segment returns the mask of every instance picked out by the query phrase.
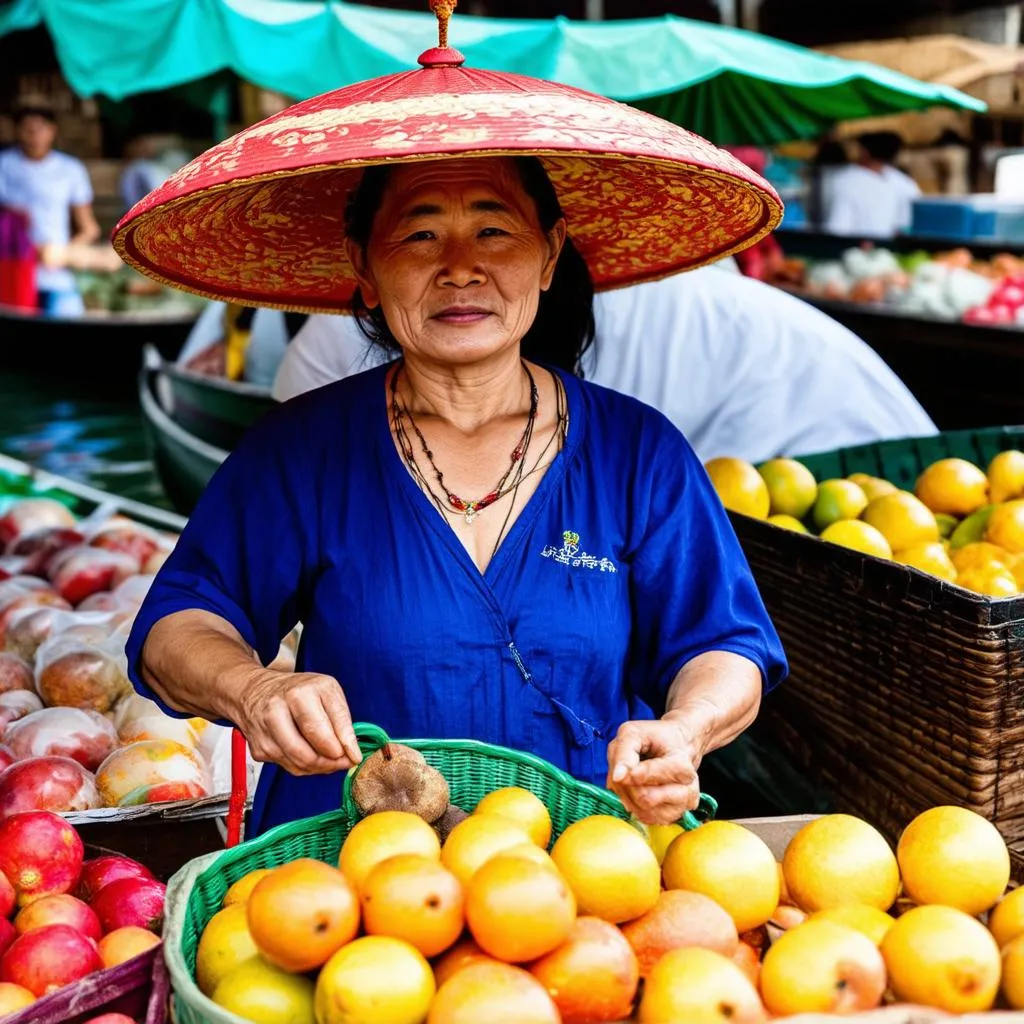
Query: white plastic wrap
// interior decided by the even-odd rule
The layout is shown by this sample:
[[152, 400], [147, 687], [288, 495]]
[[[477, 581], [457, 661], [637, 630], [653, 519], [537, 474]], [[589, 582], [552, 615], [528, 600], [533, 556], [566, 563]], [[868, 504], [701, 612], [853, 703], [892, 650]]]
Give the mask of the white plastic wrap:
[[25, 660], [10, 652], [0, 652], [0, 693], [4, 693], [17, 690], [35, 692], [34, 676], [31, 666]]
[[6, 693], [0, 694], [0, 740], [10, 724], [43, 707], [41, 699], [35, 692], [24, 690], [13, 690]]
[[4, 741], [14, 752], [19, 759], [34, 757], [55, 756], [70, 757], [92, 772], [120, 745], [118, 735], [112, 724], [102, 715], [94, 711], [68, 707], [54, 707], [34, 712], [9, 725], [4, 735]]
[[96, 642], [89, 642], [97, 627], [91, 624], [75, 626], [53, 635], [40, 646], [36, 654], [35, 670], [37, 691], [47, 705], [87, 708], [100, 712], [111, 711], [119, 700], [131, 692], [123, 661], [123, 651], [109, 639]]
[[139, 572], [140, 566], [136, 559], [121, 552], [105, 550], [87, 545], [78, 545], [61, 551], [50, 561], [49, 576], [55, 590], [70, 604], [75, 605], [96, 593], [113, 589], [129, 577]]
[[13, 502], [0, 518], [0, 548], [5, 548], [20, 535], [52, 526], [72, 528], [76, 526], [76, 518], [64, 505], [52, 499], [40, 498], [27, 498]]
[[209, 769], [200, 755], [176, 742], [165, 740], [150, 740], [133, 743], [116, 750], [101, 764], [96, 773], [96, 780], [101, 798], [108, 806], [130, 806], [176, 800], [192, 800], [212, 795], [212, 784]]

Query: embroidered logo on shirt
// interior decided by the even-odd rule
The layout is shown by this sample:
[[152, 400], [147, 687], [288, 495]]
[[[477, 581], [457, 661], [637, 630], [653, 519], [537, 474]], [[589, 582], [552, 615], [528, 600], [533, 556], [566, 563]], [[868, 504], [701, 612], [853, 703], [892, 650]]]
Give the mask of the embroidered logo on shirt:
[[585, 551], [580, 552], [580, 537], [578, 532], [568, 530], [563, 532], [562, 538], [563, 542], [560, 548], [549, 545], [545, 546], [541, 553], [542, 557], [550, 558], [559, 563], [573, 567], [579, 567], [613, 573], [617, 573], [617, 568], [614, 563], [605, 557], [599, 557], [589, 554]]

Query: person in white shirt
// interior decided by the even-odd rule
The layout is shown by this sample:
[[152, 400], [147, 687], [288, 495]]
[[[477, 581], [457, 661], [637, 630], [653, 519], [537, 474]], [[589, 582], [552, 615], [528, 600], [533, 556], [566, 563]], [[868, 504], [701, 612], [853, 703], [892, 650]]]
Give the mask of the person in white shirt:
[[30, 238], [40, 254], [36, 277], [40, 308], [46, 312], [67, 315], [79, 314], [83, 307], [71, 271], [60, 265], [60, 251], [70, 243], [89, 244], [99, 239], [100, 229], [92, 210], [93, 190], [87, 169], [80, 160], [54, 149], [58, 127], [54, 114], [42, 105], [24, 105], [15, 114], [17, 144], [0, 153], [0, 205], [21, 211], [28, 217]]
[[[774, 456], [807, 454], [889, 438], [935, 434], [937, 426], [883, 360], [862, 340], [822, 312], [782, 290], [715, 266], [657, 281], [595, 295], [596, 341], [582, 359], [585, 378], [632, 396], [662, 411], [686, 436], [702, 461], [726, 454], [758, 463]], [[368, 342], [351, 316], [312, 315], [289, 345], [274, 381], [273, 396], [281, 401], [394, 358], [391, 354]]]
[[899, 136], [892, 132], [867, 133], [858, 139], [860, 162], [837, 170], [831, 175], [827, 192], [823, 195], [825, 232], [833, 235], [888, 239], [909, 228], [912, 220], [912, 202], [922, 191], [912, 178], [894, 166], [901, 144]]

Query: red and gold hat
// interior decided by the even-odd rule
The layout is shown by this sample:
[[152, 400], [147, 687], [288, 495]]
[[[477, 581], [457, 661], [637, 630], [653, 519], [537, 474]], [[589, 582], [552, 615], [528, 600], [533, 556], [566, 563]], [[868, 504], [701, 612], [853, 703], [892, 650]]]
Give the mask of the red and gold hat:
[[783, 206], [773, 187], [733, 156], [698, 136], [660, 118], [588, 92], [534, 78], [465, 68], [461, 53], [447, 46], [447, 22], [454, 0], [430, 0], [441, 25], [440, 45], [419, 57], [420, 69], [355, 84], [299, 103], [207, 150], [134, 206], [114, 229], [113, 244], [126, 263], [163, 283], [218, 300], [309, 312], [337, 312], [348, 307], [356, 283], [342, 244], [345, 202], [366, 166], [452, 158], [534, 155], [541, 160], [558, 194], [571, 237], [588, 264], [598, 291], [638, 283], [708, 264], [757, 242], [780, 223]]

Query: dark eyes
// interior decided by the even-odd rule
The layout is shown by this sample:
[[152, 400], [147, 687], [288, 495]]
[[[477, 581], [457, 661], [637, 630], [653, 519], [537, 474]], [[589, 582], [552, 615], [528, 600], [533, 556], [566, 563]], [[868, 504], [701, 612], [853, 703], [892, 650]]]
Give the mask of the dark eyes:
[[[436, 240], [435, 234], [428, 230], [420, 230], [409, 235], [402, 241], [410, 243]], [[491, 237], [499, 237], [507, 234], [505, 230], [495, 227], [488, 227], [480, 230], [478, 237], [488, 238]]]

